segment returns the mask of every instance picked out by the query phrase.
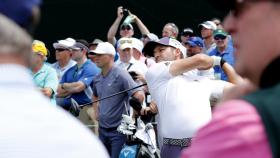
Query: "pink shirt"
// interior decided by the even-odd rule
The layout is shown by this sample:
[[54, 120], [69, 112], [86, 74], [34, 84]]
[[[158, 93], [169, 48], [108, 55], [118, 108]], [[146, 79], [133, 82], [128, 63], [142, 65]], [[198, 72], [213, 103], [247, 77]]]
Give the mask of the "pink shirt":
[[213, 115], [212, 121], [199, 130], [193, 140], [191, 147], [190, 147], [182, 151], [182, 158], [247, 158], [251, 157], [256, 158], [272, 158], [272, 153], [261, 119], [256, 110], [252, 105], [245, 101], [241, 100], [234, 100], [225, 103], [221, 106], [216, 108]]

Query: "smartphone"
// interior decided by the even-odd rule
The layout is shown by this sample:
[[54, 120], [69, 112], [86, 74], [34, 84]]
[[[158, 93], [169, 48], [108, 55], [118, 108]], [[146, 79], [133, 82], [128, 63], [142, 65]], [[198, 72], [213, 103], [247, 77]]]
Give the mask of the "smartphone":
[[125, 8], [123, 10], [123, 14], [124, 16], [128, 16], [129, 14], [129, 10]]

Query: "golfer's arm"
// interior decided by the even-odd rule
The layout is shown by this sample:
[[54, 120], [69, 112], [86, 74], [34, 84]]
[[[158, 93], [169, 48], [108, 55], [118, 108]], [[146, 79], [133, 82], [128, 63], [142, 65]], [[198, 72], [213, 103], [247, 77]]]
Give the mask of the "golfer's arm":
[[178, 60], [175, 60], [170, 66], [169, 72], [174, 76], [180, 75], [185, 72], [195, 69], [199, 69], [204, 70], [211, 68], [213, 65], [214, 59], [213, 59], [207, 55], [202, 54], [198, 54], [191, 57], [186, 58]]
[[137, 25], [142, 35], [146, 35], [150, 33], [148, 29], [141, 20], [137, 17], [136, 16], [135, 22]]
[[233, 84], [241, 83], [243, 80], [241, 76], [239, 76], [231, 65], [225, 62], [222, 67], [223, 71], [224, 71], [228, 78], [228, 82], [232, 83]]
[[145, 96], [144, 97], [144, 92], [140, 90], [141, 91], [136, 91], [132, 96], [136, 98], [142, 103], [143, 103]]

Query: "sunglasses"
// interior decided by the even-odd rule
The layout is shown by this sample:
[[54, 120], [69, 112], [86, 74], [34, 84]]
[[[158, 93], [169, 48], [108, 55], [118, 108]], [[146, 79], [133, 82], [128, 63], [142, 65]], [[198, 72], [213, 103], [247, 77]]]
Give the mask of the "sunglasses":
[[61, 52], [69, 49], [60, 48], [55, 49], [56, 52]]
[[95, 56], [97, 54], [91, 51], [87, 53], [89, 54], [87, 55]]
[[128, 26], [123, 26], [122, 25], [121, 30], [130, 30], [132, 29]]
[[184, 37], [190, 36], [194, 35], [193, 34], [189, 32], [184, 32], [180, 34], [182, 35], [180, 36], [186, 36]]
[[226, 36], [218, 36], [220, 35], [216, 36], [213, 38], [216, 40], [225, 40], [226, 38]]

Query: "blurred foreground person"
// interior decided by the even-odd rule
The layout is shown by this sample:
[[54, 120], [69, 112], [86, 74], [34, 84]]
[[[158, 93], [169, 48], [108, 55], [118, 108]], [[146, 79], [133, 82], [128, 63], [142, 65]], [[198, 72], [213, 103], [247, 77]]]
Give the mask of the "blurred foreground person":
[[31, 63], [32, 54], [31, 43], [32, 41], [28, 34], [12, 21], [0, 14], [0, 70], [2, 75], [0, 79], [0, 92], [1, 100], [0, 109], [1, 113], [0, 118], [0, 123], [1, 127], [0, 134], [0, 157], [4, 158], [64, 158], [88, 157], [93, 156], [109, 158], [102, 144], [92, 135], [90, 131], [70, 115], [66, 113], [61, 109], [52, 105], [48, 99], [44, 97], [33, 83], [31, 74], [27, 68]]
[[[231, 33], [236, 49], [235, 55], [236, 59], [235, 69], [241, 75], [249, 79], [251, 83], [246, 83], [235, 88], [224, 98], [224, 102], [215, 110], [212, 121], [198, 131], [192, 144], [192, 146], [183, 153], [183, 158], [198, 158], [202, 157], [213, 158], [221, 157], [234, 158], [246, 158], [250, 157], [259, 158], [275, 158], [280, 157], [280, 141], [279, 137], [280, 121], [280, 104], [279, 100], [280, 94], [280, 78], [275, 75], [280, 66], [280, 47], [279, 43], [280, 39], [279, 35], [280, 31], [280, 2], [269, 0], [265, 1], [233, 0], [225, 0], [219, 3], [225, 8], [231, 9], [231, 13], [226, 17], [224, 25], [225, 30]], [[263, 40], [263, 36], [270, 41]]]

